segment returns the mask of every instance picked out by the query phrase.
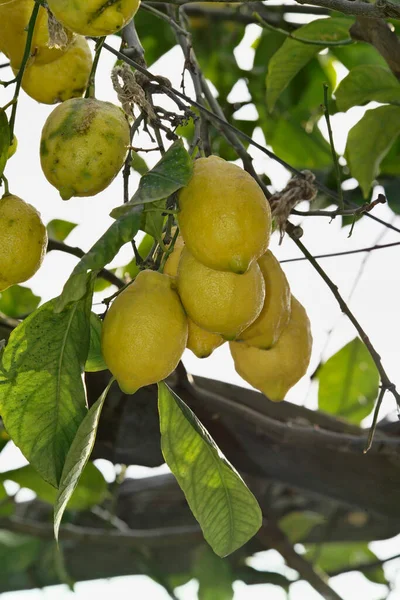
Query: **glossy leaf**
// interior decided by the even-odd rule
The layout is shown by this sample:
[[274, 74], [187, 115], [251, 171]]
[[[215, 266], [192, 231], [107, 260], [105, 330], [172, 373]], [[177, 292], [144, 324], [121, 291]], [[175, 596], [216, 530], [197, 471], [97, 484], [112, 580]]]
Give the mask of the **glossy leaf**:
[[190, 508], [201, 527], [205, 538], [216, 554], [223, 557], [238, 549], [256, 534], [261, 525], [262, 516], [258, 503], [239, 475], [222, 454], [208, 433], [194, 414], [186, 405], [164, 382], [159, 383], [159, 408], [162, 451], [166, 462], [175, 476], [185, 495]]
[[[269, 110], [272, 111], [278, 98], [296, 74], [317, 54], [323, 49], [324, 46], [304, 43], [288, 38], [277, 51], [271, 59], [269, 65], [267, 79], [267, 105]], [[346, 18], [336, 18], [318, 19], [297, 29], [295, 33], [296, 37], [312, 41], [327, 42], [327, 46], [330, 42], [346, 41], [350, 40], [349, 29], [353, 21]]]
[[96, 372], [106, 370], [107, 366], [104, 361], [101, 349], [101, 339], [102, 321], [93, 311], [90, 316], [90, 340], [89, 351], [85, 366], [85, 372]]
[[318, 370], [317, 375], [319, 382], [318, 403], [319, 409], [344, 418], [354, 423], [360, 423], [372, 410], [379, 390], [379, 373], [368, 351], [359, 338], [355, 338], [335, 354]]
[[77, 224], [68, 221], [57, 219], [53, 219], [55, 220], [50, 221], [47, 226], [47, 230], [49, 238], [53, 239], [62, 243], [68, 236], [77, 226]]
[[233, 588], [233, 575], [230, 563], [216, 555], [209, 546], [201, 546], [196, 553], [193, 568], [193, 575], [198, 581], [199, 585], [198, 596], [198, 600], [232, 600], [234, 595]]
[[3, 173], [6, 164], [8, 159], [8, 154], [10, 143], [10, 131], [7, 117], [4, 111], [0, 109], [0, 178]]
[[342, 81], [335, 92], [336, 99], [339, 110], [346, 111], [351, 107], [359, 105], [361, 106], [371, 101], [386, 103], [396, 102], [400, 104], [400, 83], [390, 70], [381, 66], [365, 65], [361, 65], [351, 70], [350, 72]]
[[132, 158], [131, 165], [132, 169], [138, 173], [142, 176], [146, 174], [147, 173], [149, 169], [146, 162], [137, 152], [133, 151], [132, 152]]
[[[107, 484], [101, 472], [97, 469], [93, 463], [89, 462], [83, 471], [82, 476], [77, 487], [71, 497], [68, 503], [69, 510], [86, 510], [93, 506], [102, 502], [107, 494]], [[0, 474], [1, 480], [4, 481], [10, 480], [16, 483], [22, 488], [27, 488], [33, 491], [41, 501], [54, 505], [57, 495], [57, 489], [44, 480], [31, 465], [27, 465], [18, 469], [4, 472]]]
[[316, 512], [309, 511], [300, 512], [296, 511], [288, 514], [279, 520], [279, 526], [293, 544], [304, 540], [315, 526], [324, 521], [324, 517]]
[[363, 64], [370, 65], [379, 65], [387, 68], [387, 64], [383, 58], [376, 49], [375, 47], [365, 42], [356, 42], [351, 45], [331, 48], [331, 52], [349, 71], [358, 66]]
[[[307, 544], [305, 557], [313, 562], [313, 557], [317, 556], [316, 565], [326, 573], [335, 572], [341, 570], [342, 568], [355, 567], [359, 564], [376, 561], [377, 557], [368, 547], [367, 543], [363, 542], [339, 543], [341, 542], [330, 542], [322, 544]], [[387, 584], [382, 565], [363, 571], [363, 573], [371, 582], [383, 584]]]
[[132, 198], [129, 203], [125, 204], [114, 209], [111, 213], [111, 217], [118, 218], [129, 213], [134, 206], [156, 201], [164, 199], [184, 186], [189, 182], [192, 174], [192, 161], [189, 154], [184, 147], [182, 140], [175, 141], [156, 165], [141, 178], [138, 189]]
[[54, 527], [55, 537], [57, 540], [62, 517], [72, 495], [77, 487], [83, 472], [92, 452], [96, 437], [97, 431], [102, 409], [109, 390], [114, 380], [112, 378], [109, 383], [99, 398], [90, 409], [81, 423], [73, 440], [66, 458], [61, 477], [54, 510]]
[[61, 295], [57, 300], [55, 310], [59, 311], [63, 310], [69, 302], [80, 300], [86, 293], [92, 279], [91, 273], [96, 274], [109, 263], [110, 263], [124, 244], [130, 242], [135, 236], [139, 230], [141, 219], [142, 207], [135, 207], [132, 211], [120, 219], [116, 220], [103, 235], [82, 258], [76, 266], [64, 287]]
[[374, 180], [378, 174], [380, 163], [395, 141], [400, 132], [400, 106], [387, 105], [366, 111], [365, 115], [361, 119], [349, 132], [346, 147], [346, 156], [352, 176], [357, 179], [363, 192], [364, 197], [367, 198]]
[[28, 317], [12, 332], [2, 357], [2, 371], [0, 375], [0, 413], [7, 431], [27, 459], [46, 481], [54, 486], [58, 485], [68, 451], [82, 420], [87, 412], [84, 386], [82, 380], [82, 374], [89, 346], [89, 322], [91, 299], [90, 294], [81, 301], [70, 305], [61, 313], [54, 313], [54, 300], [46, 303]]
[[35, 310], [39, 305], [41, 298], [33, 293], [31, 289], [23, 286], [15, 285], [0, 293], [0, 311], [10, 317], [15, 318], [22, 318]]

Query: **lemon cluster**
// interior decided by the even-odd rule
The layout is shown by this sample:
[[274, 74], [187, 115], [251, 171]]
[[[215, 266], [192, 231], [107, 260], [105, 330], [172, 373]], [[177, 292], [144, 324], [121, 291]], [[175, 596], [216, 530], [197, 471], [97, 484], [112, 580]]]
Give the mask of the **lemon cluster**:
[[300, 303], [291, 295], [289, 285], [279, 263], [268, 248], [271, 231], [271, 216], [269, 204], [255, 180], [244, 170], [215, 156], [196, 160], [191, 182], [179, 192], [178, 222], [180, 233], [165, 263], [163, 274], [146, 271], [141, 272], [134, 283], [118, 296], [104, 319], [102, 346], [105, 361], [124, 391], [131, 394], [140, 387], [163, 379], [174, 370], [186, 346], [200, 358], [207, 356], [228, 340], [237, 372], [249, 383], [275, 401], [282, 400], [290, 388], [305, 374], [310, 358], [312, 342], [308, 317]]

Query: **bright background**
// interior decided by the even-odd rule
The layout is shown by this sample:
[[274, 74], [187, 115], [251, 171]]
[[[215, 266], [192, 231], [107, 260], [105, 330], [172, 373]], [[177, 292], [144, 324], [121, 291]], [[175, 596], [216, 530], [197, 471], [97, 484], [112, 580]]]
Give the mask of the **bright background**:
[[[80, 224], [69, 236], [67, 243], [88, 250], [113, 221], [108, 215], [112, 208], [122, 203], [122, 176], [118, 177], [106, 191], [93, 198], [76, 198], [64, 203], [42, 173], [39, 160], [39, 142], [42, 126], [53, 107], [40, 105], [22, 93], [19, 102], [16, 129], [19, 144], [16, 156], [8, 163], [6, 172], [11, 191], [34, 205], [40, 211], [45, 224], [56, 217]], [[399, 365], [400, 321], [398, 317], [400, 284], [397, 269], [393, 267], [399, 263], [400, 248], [396, 248], [369, 253], [321, 260], [321, 264], [339, 288], [380, 354], [389, 377], [400, 386]], [[329, 290], [307, 261], [283, 264], [294, 295], [305, 305], [311, 319], [314, 347], [309, 373], [313, 372], [322, 358], [326, 359], [357, 335], [354, 328], [344, 317]], [[310, 217], [303, 220], [297, 219], [304, 229], [303, 241], [313, 254], [333, 252], [400, 240], [399, 235], [366, 217], [357, 223], [351, 238], [347, 238], [349, 227], [341, 228], [340, 218], [330, 223], [328, 219]], [[90, 597], [148, 598], [159, 600], [170, 598], [162, 588], [146, 577], [136, 576], [77, 584], [75, 596], [78, 600]], [[30, 280], [29, 285], [45, 301], [59, 294], [77, 259], [64, 253], [52, 252], [47, 255], [40, 271]], [[183, 357], [188, 372], [245, 386], [245, 382], [235, 373], [227, 344], [219, 349], [208, 359], [200, 360], [187, 350]], [[345, 599], [381, 600], [386, 595], [386, 587], [370, 583], [361, 573], [351, 573], [331, 579], [331, 585]], [[282, 590], [272, 585], [246, 586], [239, 582], [235, 584], [235, 600], [282, 600], [287, 596]], [[175, 47], [152, 66], [151, 71], [168, 77], [175, 87], [179, 87], [183, 61], [180, 49]], [[96, 82], [96, 94], [99, 99], [117, 102], [110, 80], [110, 71], [114, 64], [113, 56], [103, 50]], [[251, 152], [257, 172], [267, 172], [276, 189], [282, 189], [289, 177], [287, 171], [253, 147]], [[342, 153], [348, 131], [361, 116], [361, 109], [356, 108], [332, 118], [336, 149]], [[4, 600], [62, 600], [73, 596], [64, 585], [44, 590], [3, 594]], [[317, 385], [305, 377], [287, 394], [290, 401], [312, 408], [317, 407]], [[252, 44], [261, 29], [255, 25], [250, 25], [242, 42], [235, 52], [241, 69], [251, 69], [253, 57]], [[292, 574], [275, 550], [256, 555], [251, 564], [257, 568]], [[26, 462], [17, 449], [9, 444], [0, 457], [0, 472], [21, 466]], [[296, 246], [287, 237], [279, 247], [276, 234], [270, 246], [280, 261], [299, 256]], [[399, 537], [370, 545], [379, 558], [389, 557], [399, 552]], [[320, 597], [303, 581], [291, 586], [290, 600], [315, 600]], [[197, 583], [192, 581], [175, 592], [181, 600], [197, 600]], [[379, 205], [374, 210], [374, 214], [400, 227], [400, 221], [387, 206]], [[240, 101], [248, 99], [246, 84], [242, 81], [235, 86], [231, 100]], [[131, 249], [127, 244], [113, 262], [112, 266], [125, 265], [131, 258]], [[394, 399], [387, 393], [381, 415], [389, 414], [396, 419]], [[394, 584], [400, 561], [396, 560], [384, 566], [387, 576]], [[130, 466], [128, 476], [137, 477], [147, 476], [155, 470]], [[109, 481], [115, 477], [114, 468], [105, 461], [96, 461]], [[0, 88], [0, 106], [9, 101], [13, 90]], [[255, 106], [240, 111], [240, 119], [254, 119]], [[150, 141], [145, 134], [135, 138], [135, 146], [150, 147]], [[22, 489], [17, 496], [21, 500], [29, 499], [32, 493]], [[131, 192], [135, 190], [139, 176], [131, 174]], [[399, 592], [391, 591], [390, 600], [400, 599], [400, 579], [398, 580]], [[158, 158], [150, 153], [145, 157], [151, 167]], [[255, 135], [256, 141], [266, 144], [262, 134], [259, 130]], [[2, 80], [12, 75], [7, 69], [1, 69]], [[187, 77], [187, 93], [193, 97], [190, 81]], [[340, 79], [348, 72], [342, 67], [337, 73]], [[15, 484], [8, 482], [8, 490], [16, 491]], [[118, 41], [111, 38], [109, 42], [117, 47]], [[96, 298], [101, 312], [101, 295]], [[109, 288], [104, 295], [112, 293]]]

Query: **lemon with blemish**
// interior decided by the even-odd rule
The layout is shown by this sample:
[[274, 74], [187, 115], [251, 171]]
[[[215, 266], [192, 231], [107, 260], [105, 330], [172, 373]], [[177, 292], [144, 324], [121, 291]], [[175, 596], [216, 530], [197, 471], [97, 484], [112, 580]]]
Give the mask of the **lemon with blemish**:
[[69, 29], [82, 35], [95, 37], [104, 36], [115, 33], [127, 24], [133, 17], [139, 8], [140, 0], [88, 0], [78, 2], [75, 0], [48, 0], [48, 4], [50, 9], [59, 22]]
[[17, 196], [10, 194], [5, 194], [0, 200], [0, 291], [3, 291], [12, 285], [26, 281], [34, 275], [41, 265], [47, 248], [47, 234], [46, 229], [41, 220], [40, 215], [36, 209]]
[[42, 169], [49, 182], [58, 189], [62, 198], [66, 201], [73, 196], [93, 196], [108, 187], [120, 170], [124, 162], [130, 142], [130, 128], [124, 112], [114, 104], [90, 98], [68, 100], [55, 108], [48, 118], [42, 131], [40, 153]]

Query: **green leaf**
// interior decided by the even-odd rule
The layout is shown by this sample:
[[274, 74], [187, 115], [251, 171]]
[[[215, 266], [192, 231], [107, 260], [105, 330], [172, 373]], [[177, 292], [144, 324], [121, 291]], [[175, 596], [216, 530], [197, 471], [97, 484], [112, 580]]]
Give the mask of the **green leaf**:
[[350, 108], [357, 105], [361, 106], [371, 101], [376, 101], [382, 103], [400, 102], [400, 83], [389, 69], [375, 65], [361, 65], [351, 70], [350, 72], [342, 81], [335, 92], [336, 99], [339, 110], [346, 111]]
[[324, 521], [324, 517], [317, 513], [310, 511], [299, 512], [301, 511], [296, 511], [291, 513], [290, 513], [279, 520], [279, 527], [286, 535], [292, 543], [296, 543], [305, 539], [314, 527]]
[[62, 517], [72, 495], [77, 486], [83, 471], [91, 455], [95, 441], [102, 409], [109, 390], [114, 380], [113, 377], [99, 398], [90, 409], [81, 423], [73, 440], [66, 458], [61, 477], [54, 510], [54, 529], [56, 541], [57, 540]]
[[223, 557], [238, 549], [257, 533], [261, 525], [262, 515], [258, 503], [239, 475], [222, 454], [208, 433], [194, 414], [165, 383], [159, 382], [159, 408], [162, 451], [166, 462], [175, 476], [185, 495], [190, 508], [201, 527], [205, 538], [216, 554]]
[[288, 591], [292, 581], [286, 578], [286, 577], [279, 573], [261, 570], [257, 570], [249, 566], [245, 565], [246, 566], [240, 566], [234, 570], [234, 578], [243, 582], [249, 585], [260, 585], [267, 584], [276, 585]]
[[90, 293], [81, 301], [70, 305], [61, 313], [54, 313], [54, 299], [46, 303], [28, 317], [12, 332], [2, 357], [2, 374], [0, 371], [0, 413], [8, 433], [27, 459], [46, 481], [54, 486], [58, 485], [66, 457], [79, 426], [87, 411], [85, 392], [82, 379], [82, 374], [89, 347], [89, 324], [91, 297]]
[[[333, 542], [321, 544], [306, 544], [306, 550], [305, 557], [310, 560], [317, 556], [316, 566], [327, 573], [334, 572], [368, 562], [373, 562], [377, 560], [376, 556], [368, 547], [367, 543], [363, 542], [353, 542], [349, 543]], [[387, 584], [382, 565], [362, 572], [372, 582], [383, 584]]]
[[345, 418], [354, 423], [360, 423], [372, 410], [378, 394], [379, 384], [379, 374], [375, 364], [366, 347], [359, 338], [355, 338], [334, 355], [318, 370], [317, 375], [319, 382], [318, 405], [320, 410]]
[[58, 313], [63, 310], [69, 302], [80, 300], [86, 293], [92, 279], [90, 272], [96, 274], [109, 263], [110, 263], [123, 245], [131, 241], [135, 236], [139, 230], [141, 221], [142, 207], [136, 207], [125, 216], [115, 221], [103, 235], [82, 258], [78, 263], [64, 286], [61, 296], [57, 300], [55, 309]]
[[77, 226], [77, 224], [68, 221], [57, 219], [53, 219], [55, 220], [50, 221], [47, 226], [47, 230], [49, 238], [53, 239], [62, 243], [68, 236]]
[[156, 201], [164, 199], [184, 186], [188, 184], [192, 174], [192, 161], [181, 140], [177, 140], [171, 146], [154, 168], [149, 171], [141, 178], [138, 189], [130, 201], [123, 205], [114, 209], [111, 213], [111, 217], [118, 218], [130, 212], [134, 206]]
[[131, 165], [132, 169], [139, 173], [141, 176], [145, 175], [148, 171], [149, 170], [148, 166], [146, 162], [137, 152], [133, 151], [132, 152], [132, 158]]
[[349, 131], [346, 148], [346, 158], [348, 162], [351, 174], [357, 179], [365, 197], [367, 198], [374, 180], [378, 174], [381, 161], [388, 152], [400, 133], [400, 107], [388, 105], [369, 110], [365, 114], [355, 126]]
[[147, 63], [149, 67], [158, 59], [176, 45], [176, 40], [172, 30], [168, 23], [146, 10], [142, 10], [137, 12], [135, 16], [135, 25], [142, 45], [144, 49]]
[[10, 143], [10, 131], [7, 117], [4, 110], [0, 110], [0, 177], [3, 175], [4, 169], [8, 159], [8, 154]]
[[146, 204], [144, 208], [142, 221], [140, 229], [151, 236], [156, 240], [160, 240], [162, 234], [163, 226], [165, 222], [166, 218], [162, 211], [166, 206], [166, 199], [163, 200], [147, 204]]
[[[277, 51], [272, 58], [269, 63], [267, 79], [267, 104], [269, 111], [272, 111], [278, 98], [296, 74], [317, 54], [324, 48], [320, 45], [307, 44], [288, 38]], [[346, 41], [350, 41], [349, 29], [353, 21], [352, 19], [340, 18], [318, 19], [297, 29], [295, 35], [299, 38], [305, 39], [309, 41], [327, 42], [327, 47], [331, 42]]]
[[231, 566], [229, 562], [219, 557], [213, 552], [209, 546], [201, 546], [195, 554], [195, 561], [193, 567], [193, 575], [198, 581], [199, 585], [198, 596], [198, 600], [232, 600], [234, 595], [233, 588], [233, 576]]
[[[86, 510], [103, 501], [107, 493], [107, 484], [101, 472], [97, 469], [93, 463], [89, 462], [86, 466], [82, 474], [80, 481], [68, 503], [69, 510]], [[33, 491], [40, 500], [53, 505], [57, 497], [57, 490], [43, 479], [31, 465], [27, 465], [21, 468], [1, 473], [0, 477], [2, 481], [10, 480], [16, 483], [23, 488], [27, 488]]]
[[8, 531], [0, 530], [0, 562], [1, 566], [0, 575], [0, 580], [6, 581], [11, 574], [16, 573], [23, 573], [37, 558], [37, 556], [41, 549], [42, 543], [39, 539], [24, 535], [18, 534]]
[[21, 318], [34, 311], [39, 305], [41, 298], [33, 293], [31, 289], [23, 286], [15, 285], [0, 293], [0, 311], [10, 317], [15, 318]]
[[346, 46], [331, 48], [331, 52], [350, 72], [354, 67], [365, 64], [372, 65], [379, 65], [387, 68], [387, 64], [383, 58], [376, 49], [376, 48], [365, 42], [355, 42], [350, 46]]
[[101, 349], [101, 339], [102, 321], [95, 313], [91, 312], [90, 319], [90, 342], [89, 351], [85, 366], [85, 372], [96, 372], [106, 370], [107, 366], [104, 361]]

